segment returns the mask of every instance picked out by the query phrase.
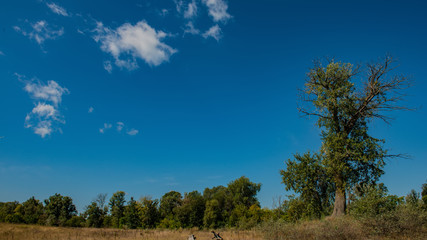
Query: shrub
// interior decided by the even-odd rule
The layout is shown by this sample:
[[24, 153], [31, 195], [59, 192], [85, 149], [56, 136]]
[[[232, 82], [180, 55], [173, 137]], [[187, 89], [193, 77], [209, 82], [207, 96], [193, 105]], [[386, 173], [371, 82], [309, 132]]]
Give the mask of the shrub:
[[414, 207], [410, 205], [400, 205], [396, 210], [387, 212], [379, 215], [372, 218], [366, 218], [362, 220], [363, 224], [367, 227], [372, 229], [374, 234], [381, 235], [394, 235], [421, 234], [427, 230], [425, 227], [427, 226], [427, 212], [423, 210], [419, 207]]
[[349, 217], [343, 217], [334, 219], [320, 220], [307, 221], [296, 223], [288, 223], [282, 220], [265, 222], [260, 226], [260, 231], [264, 234], [264, 239], [269, 240], [305, 239], [329, 239], [333, 240], [338, 239], [349, 239], [354, 240], [367, 238], [367, 233], [365, 232], [361, 223]]
[[364, 185], [360, 187], [357, 191], [354, 201], [350, 204], [348, 209], [349, 213], [357, 218], [372, 218], [378, 215], [389, 212], [395, 210], [397, 206], [403, 202], [403, 198], [400, 198], [394, 195], [387, 195], [388, 190], [382, 183], [377, 185]]

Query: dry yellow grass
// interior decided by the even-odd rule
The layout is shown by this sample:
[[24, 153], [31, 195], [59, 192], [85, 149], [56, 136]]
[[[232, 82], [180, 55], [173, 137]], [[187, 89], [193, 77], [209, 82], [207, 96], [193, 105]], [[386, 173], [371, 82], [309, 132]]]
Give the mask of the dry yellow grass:
[[[213, 235], [209, 231], [189, 230], [178, 230], [174, 231], [168, 230], [133, 230], [111, 229], [79, 228], [45, 227], [47, 226], [26, 225], [8, 224], [0, 223], [0, 240], [138, 240], [186, 240], [190, 234], [194, 234], [197, 238], [197, 240], [211, 240]], [[220, 233], [225, 240], [259, 240], [263, 239], [259, 232], [253, 231], [246, 231], [228, 230]]]

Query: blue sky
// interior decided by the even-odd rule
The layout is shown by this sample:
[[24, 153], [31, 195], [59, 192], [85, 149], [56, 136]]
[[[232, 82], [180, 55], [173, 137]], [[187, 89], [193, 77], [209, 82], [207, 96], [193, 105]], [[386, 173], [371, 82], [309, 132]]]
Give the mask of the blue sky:
[[427, 179], [426, 116], [426, 85], [427, 25], [426, 4], [422, 1], [270, 1], [179, 0], [143, 1], [1, 1], [0, 6], [0, 142], [0, 201], [24, 201], [32, 196], [42, 200], [57, 192], [72, 197], [81, 211], [98, 193], [111, 193], [121, 190], [137, 198], [148, 195], [158, 198], [170, 190], [187, 192], [225, 184], [243, 175], [262, 185], [259, 199], [263, 207], [271, 207], [276, 197], [286, 195], [279, 172], [284, 166], [284, 161], [297, 152], [315, 151], [320, 147], [319, 132], [314, 125], [314, 120], [302, 118], [297, 110], [297, 89], [302, 87], [314, 59], [328, 57], [355, 64], [375, 61], [389, 52], [400, 61], [396, 73], [409, 75], [414, 82], [404, 103], [418, 111], [390, 113], [395, 119], [390, 126], [375, 120], [370, 130], [374, 136], [386, 139], [386, 147], [393, 153], [407, 153], [412, 159], [390, 159], [385, 169], [386, 173], [381, 179], [393, 194], [404, 195], [414, 188], [418, 190]]

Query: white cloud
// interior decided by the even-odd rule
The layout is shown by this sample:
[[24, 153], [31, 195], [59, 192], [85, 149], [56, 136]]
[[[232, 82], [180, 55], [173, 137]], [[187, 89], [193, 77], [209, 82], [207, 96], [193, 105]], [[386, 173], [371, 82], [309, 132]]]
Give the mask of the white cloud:
[[112, 124], [106, 123], [104, 123], [104, 127], [99, 129], [100, 134], [101, 133], [104, 133], [105, 131], [106, 130], [112, 128]]
[[185, 25], [184, 34], [187, 33], [189, 33], [193, 35], [197, 35], [200, 34], [200, 30], [196, 29], [193, 24], [193, 22], [189, 21], [191, 22], [189, 22]]
[[221, 28], [217, 25], [215, 25], [213, 26], [204, 33], [201, 35], [205, 38], [207, 38], [211, 37], [217, 40], [218, 42], [221, 37], [222, 37], [221, 32]]
[[65, 16], [69, 16], [69, 15], [66, 10], [62, 7], [52, 2], [53, 3], [46, 3], [47, 7], [49, 7], [50, 10], [55, 13], [59, 15]]
[[68, 89], [60, 86], [59, 84], [52, 80], [46, 84], [34, 79], [30, 80], [26, 80], [24, 75], [15, 74], [21, 82], [25, 83], [24, 89], [31, 97], [35, 106], [30, 113], [27, 114], [25, 120], [25, 128], [32, 128], [35, 134], [40, 135], [43, 139], [46, 135], [50, 135], [55, 130], [61, 131], [57, 124], [66, 124], [59, 110], [59, 105], [62, 100], [62, 96], [69, 93]]
[[89, 107], [88, 112], [88, 113], [92, 113], [94, 110], [94, 108], [93, 107]]
[[[57, 83], [55, 81], [51, 80], [52, 81], [48, 81], [48, 84], [44, 84], [39, 81], [35, 82], [33, 81], [27, 81], [24, 90], [29, 93], [32, 98], [38, 100], [40, 100], [49, 101], [53, 103], [56, 108], [58, 105], [62, 100], [62, 95], [67, 94], [69, 93], [68, 89], [62, 87]], [[16, 76], [20, 77], [19, 75]]]
[[117, 122], [117, 131], [119, 132], [123, 129], [124, 125], [124, 123], [122, 122]]
[[52, 122], [50, 121], [41, 121], [37, 124], [38, 125], [33, 127], [34, 131], [34, 133], [40, 135], [43, 139], [46, 135], [50, 135], [53, 129], [52, 128]]
[[228, 6], [226, 2], [223, 0], [202, 0], [202, 1], [208, 8], [209, 15], [212, 17], [215, 22], [219, 22], [220, 21], [225, 22], [232, 17], [229, 13], [227, 13]]
[[39, 102], [36, 107], [35, 106], [32, 110], [32, 113], [37, 115], [40, 117], [53, 117], [56, 115], [56, 111], [55, 107], [49, 104]]
[[132, 128], [131, 130], [127, 131], [127, 134], [133, 136], [139, 133], [139, 131], [135, 129]]
[[50, 28], [48, 24], [45, 20], [42, 20], [35, 23], [30, 23], [32, 29], [29, 31], [21, 28], [17, 26], [14, 26], [15, 31], [16, 31], [22, 34], [30, 39], [34, 39], [39, 45], [43, 44], [45, 40], [52, 40], [56, 39], [64, 34], [64, 29], [62, 28], [58, 28], [54, 29]]
[[136, 69], [138, 65], [135, 59], [139, 58], [143, 60], [151, 66], [157, 66], [164, 62], [169, 60], [170, 56], [177, 52], [177, 50], [160, 41], [169, 35], [162, 31], [157, 31], [144, 21], [141, 21], [133, 25], [126, 23], [116, 29], [112, 29], [104, 26], [101, 22], [97, 22], [97, 26], [95, 30], [94, 40], [100, 43], [103, 51], [110, 54], [114, 57], [116, 65], [122, 68], [126, 68], [130, 70]]
[[112, 72], [112, 66], [111, 61], [104, 61], [103, 65], [105, 70], [109, 73], [111, 74]]
[[186, 19], [192, 18], [196, 16], [197, 16], [197, 9], [198, 11], [197, 5], [195, 1], [196, 0], [192, 0], [192, 2], [188, 3], [187, 7], [184, 13], [184, 18], [188, 18]]
[[195, 0], [188, 1], [178, 0], [174, 0], [177, 12], [180, 14], [182, 14], [184, 18], [188, 19], [193, 18], [197, 16], [198, 9], [197, 4]]

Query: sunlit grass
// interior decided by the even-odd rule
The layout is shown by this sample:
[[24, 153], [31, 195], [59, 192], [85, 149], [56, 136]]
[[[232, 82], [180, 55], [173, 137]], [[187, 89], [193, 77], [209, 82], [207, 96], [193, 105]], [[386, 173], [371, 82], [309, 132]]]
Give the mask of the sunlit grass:
[[[190, 234], [194, 234], [197, 238], [197, 240], [212, 239], [213, 234], [209, 231], [204, 231], [187, 229], [183, 230], [134, 230], [112, 229], [104, 228], [100, 229], [92, 228], [73, 228], [51, 227], [32, 225], [9, 224], [1, 223], [0, 226], [0, 240], [83, 240], [137, 240], [186, 240]], [[225, 231], [221, 231], [221, 235], [226, 240], [259, 240], [263, 239], [261, 234], [256, 231], [249, 231], [227, 230]]]

